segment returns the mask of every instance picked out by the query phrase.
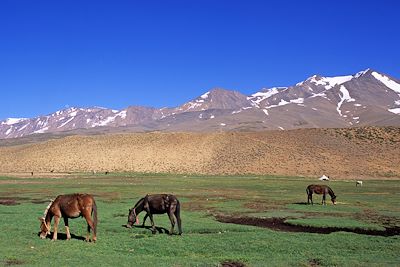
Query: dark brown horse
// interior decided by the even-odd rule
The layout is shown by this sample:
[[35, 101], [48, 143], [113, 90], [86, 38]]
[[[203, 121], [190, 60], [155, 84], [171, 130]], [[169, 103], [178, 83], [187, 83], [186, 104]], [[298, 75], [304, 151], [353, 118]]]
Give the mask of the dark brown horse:
[[135, 221], [138, 225], [139, 221], [138, 218], [138, 214], [145, 210], [146, 214], [143, 221], [142, 227], [143, 225], [144, 227], [147, 217], [150, 217], [152, 228], [152, 232], [155, 233], [156, 231], [155, 225], [153, 219], [153, 214], [162, 214], [167, 213], [169, 217], [171, 224], [171, 230], [168, 234], [173, 234], [175, 224], [177, 221], [180, 236], [182, 233], [180, 213], [180, 203], [178, 199], [173, 195], [169, 194], [155, 194], [153, 195], [147, 195], [139, 200], [129, 211], [128, 222], [126, 227], [131, 228]]
[[[61, 217], [63, 217], [67, 236], [67, 240], [71, 239], [68, 223], [68, 218], [84, 217], [87, 222], [87, 234], [86, 241], [90, 241], [90, 230], [92, 229], [93, 233], [92, 240], [95, 242], [97, 238], [96, 236], [97, 226], [97, 207], [94, 199], [91, 195], [87, 194], [71, 194], [67, 195], [59, 195], [55, 200], [50, 202], [46, 209], [44, 213], [44, 217], [38, 217], [41, 222], [40, 229], [40, 238], [44, 239], [50, 233], [51, 227], [51, 221], [54, 216], [54, 232], [52, 240], [57, 240], [57, 235], [58, 225]], [[93, 220], [91, 215], [93, 214]]]
[[306, 190], [308, 196], [308, 200], [307, 203], [310, 204], [310, 200], [311, 200], [311, 204], [313, 204], [312, 196], [314, 192], [316, 194], [321, 194], [323, 195], [322, 200], [322, 204], [325, 205], [326, 205], [326, 194], [329, 194], [331, 198], [332, 203], [335, 205], [336, 203], [336, 197], [333, 191], [329, 186], [325, 185], [316, 185], [312, 184], [314, 185], [309, 185]]

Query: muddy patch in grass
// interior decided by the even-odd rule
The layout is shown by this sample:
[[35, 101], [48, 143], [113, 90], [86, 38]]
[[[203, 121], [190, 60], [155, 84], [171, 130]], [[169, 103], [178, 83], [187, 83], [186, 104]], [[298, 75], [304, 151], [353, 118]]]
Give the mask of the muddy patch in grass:
[[238, 261], [233, 261], [228, 260], [221, 262], [222, 263], [218, 266], [225, 267], [245, 267], [247, 266], [243, 263]]
[[385, 230], [377, 230], [357, 228], [333, 227], [317, 227], [311, 226], [293, 225], [285, 222], [285, 218], [266, 218], [246, 217], [242, 217], [224, 216], [218, 215], [214, 217], [220, 222], [226, 223], [230, 223], [242, 225], [248, 225], [266, 228], [278, 231], [293, 232], [317, 233], [320, 234], [329, 234], [333, 232], [338, 232], [340, 231], [349, 232], [366, 235], [378, 236], [382, 236], [386, 237], [391, 236], [400, 235], [400, 227], [385, 227]]
[[18, 205], [20, 204], [19, 201], [18, 203], [16, 199], [12, 198], [0, 198], [0, 205], [11, 206]]
[[310, 259], [308, 263], [309, 263], [309, 266], [315, 267], [317, 266], [321, 266], [322, 264], [321, 260], [319, 259]]
[[25, 262], [17, 259], [6, 259], [4, 262], [4, 266], [10, 266], [21, 265], [25, 264]]
[[37, 204], [46, 204], [47, 202], [47, 204], [51, 201], [48, 199], [44, 200], [40, 199], [34, 199], [30, 201], [32, 202], [30, 203]]

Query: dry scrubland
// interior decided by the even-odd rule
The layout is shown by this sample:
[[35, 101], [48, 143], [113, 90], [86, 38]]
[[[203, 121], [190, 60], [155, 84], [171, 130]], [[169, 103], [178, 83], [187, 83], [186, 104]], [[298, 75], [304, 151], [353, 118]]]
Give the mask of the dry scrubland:
[[400, 128], [385, 127], [381, 128], [370, 127], [366, 128], [334, 129], [305, 129], [286, 131], [202, 133], [145, 133], [115, 134], [91, 136], [72, 136], [30, 144], [0, 146], [0, 173], [35, 172], [88, 172], [93, 171], [187, 173], [210, 174], [261, 174], [302, 175], [309, 176], [325, 174], [338, 178], [377, 177], [393, 178], [400, 177]]

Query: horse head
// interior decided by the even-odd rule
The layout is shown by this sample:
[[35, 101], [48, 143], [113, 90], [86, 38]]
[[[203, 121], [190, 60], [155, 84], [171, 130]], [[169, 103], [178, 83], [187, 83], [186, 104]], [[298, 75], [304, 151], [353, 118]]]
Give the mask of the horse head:
[[40, 226], [40, 230], [39, 235], [41, 239], [45, 239], [48, 234], [50, 234], [51, 227], [50, 222], [48, 223], [47, 224], [44, 217], [40, 217], [38, 218], [41, 223]]
[[131, 208], [133, 209], [129, 209], [128, 222], [126, 226], [128, 228], [132, 228], [132, 225], [135, 224], [139, 224], [139, 219], [136, 213], [135, 208]]
[[335, 205], [336, 205], [336, 197], [334, 194], [331, 198], [332, 203]]

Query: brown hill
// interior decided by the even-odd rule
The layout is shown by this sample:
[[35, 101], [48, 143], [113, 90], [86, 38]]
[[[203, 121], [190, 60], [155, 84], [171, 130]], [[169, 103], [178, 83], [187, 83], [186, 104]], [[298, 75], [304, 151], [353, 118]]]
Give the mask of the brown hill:
[[18, 172], [47, 172], [51, 170], [55, 172], [96, 171], [118, 171], [187, 173], [210, 174], [268, 174], [318, 176], [325, 174], [337, 178], [378, 177], [400, 177], [400, 128], [386, 127], [368, 127], [363, 128], [329, 129], [301, 129], [288, 131], [242, 132], [196, 133], [144, 133], [114, 134], [91, 136], [71, 136], [34, 143], [20, 144], [0, 143], [0, 173]]

